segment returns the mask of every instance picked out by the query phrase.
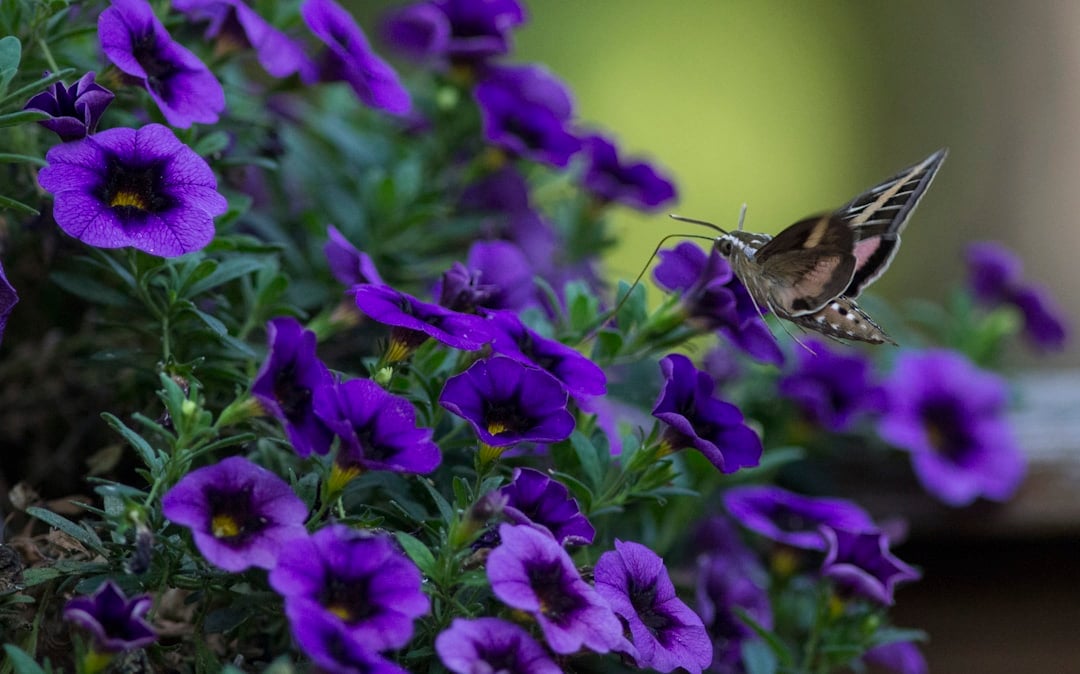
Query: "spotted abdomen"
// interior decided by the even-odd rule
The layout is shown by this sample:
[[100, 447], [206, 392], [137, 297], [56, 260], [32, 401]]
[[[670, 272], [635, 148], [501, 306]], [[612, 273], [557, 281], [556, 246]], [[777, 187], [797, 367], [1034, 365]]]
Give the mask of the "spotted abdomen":
[[812, 314], [791, 317], [789, 320], [807, 330], [818, 332], [830, 337], [847, 340], [863, 341], [874, 344], [890, 343], [896, 345], [895, 341], [876, 324], [854, 301], [844, 296], [840, 296], [830, 302], [818, 311]]

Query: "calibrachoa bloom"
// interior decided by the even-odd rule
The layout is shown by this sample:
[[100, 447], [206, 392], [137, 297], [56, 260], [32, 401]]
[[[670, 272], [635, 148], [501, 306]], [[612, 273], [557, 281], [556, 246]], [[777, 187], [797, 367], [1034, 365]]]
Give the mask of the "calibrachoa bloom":
[[581, 578], [567, 552], [550, 536], [531, 527], [503, 524], [499, 529], [501, 544], [490, 552], [487, 562], [487, 574], [494, 594], [508, 606], [532, 614], [539, 624], [548, 644], [555, 653], [568, 654], [576, 652], [583, 646], [599, 653], [604, 653], [621, 647], [624, 642], [621, 624], [607, 604], [588, 583]]
[[47, 90], [32, 97], [23, 108], [29, 110], [39, 110], [49, 114], [50, 118], [38, 122], [41, 126], [54, 132], [64, 141], [77, 140], [95, 132], [102, 115], [114, 98], [114, 93], [94, 82], [95, 76], [94, 72], [88, 72], [69, 88], [61, 82], [56, 82]]
[[494, 352], [547, 371], [554, 376], [575, 396], [603, 395], [606, 390], [606, 375], [602, 369], [576, 350], [560, 342], [545, 337], [525, 326], [517, 315], [511, 312], [498, 312], [491, 318], [493, 337], [491, 347]]
[[892, 642], [869, 649], [863, 656], [864, 661], [900, 674], [926, 674], [929, 670], [926, 660], [916, 644], [912, 642]]
[[654, 552], [641, 544], [616, 540], [614, 551], [604, 553], [597, 562], [594, 572], [596, 590], [628, 627], [634, 649], [632, 653], [639, 667], [669, 672], [681, 667], [694, 674], [699, 674], [713, 660], [713, 647], [700, 617], [678, 598], [662, 559]]
[[645, 211], [653, 211], [674, 199], [676, 195], [675, 185], [651, 164], [640, 161], [620, 161], [613, 141], [601, 135], [595, 135], [585, 139], [584, 146], [589, 158], [588, 168], [584, 177], [584, 187], [603, 201], [616, 202]]
[[227, 211], [227, 201], [217, 190], [216, 178], [205, 160], [178, 139], [169, 128], [156, 124], [149, 124], [138, 129], [122, 128], [109, 129], [77, 141], [55, 145], [46, 155], [47, 166], [38, 173], [39, 184], [55, 196], [54, 219], [65, 232], [89, 245], [104, 248], [133, 247], [151, 254], [168, 258], [204, 248], [215, 237], [214, 217]]
[[850, 531], [825, 525], [819, 529], [826, 543], [826, 556], [822, 566], [822, 574], [834, 580], [844, 591], [860, 595], [886, 605], [892, 605], [894, 588], [897, 583], [919, 579], [921, 574], [897, 558], [890, 552], [888, 538], [880, 531]]
[[349, 12], [332, 0], [305, 0], [300, 9], [303, 19], [315, 36], [327, 46], [319, 63], [319, 77], [324, 81], [335, 81], [342, 80], [348, 83], [359, 99], [367, 105], [399, 116], [411, 111], [411, 101], [408, 91], [402, 86], [395, 71], [372, 51], [363, 32]]
[[800, 495], [779, 487], [763, 485], [736, 487], [727, 490], [724, 495], [724, 503], [729, 513], [746, 528], [777, 542], [799, 549], [825, 551], [826, 543], [820, 532], [820, 525], [851, 531], [866, 531], [875, 529], [872, 519], [862, 508], [852, 502], [840, 499], [816, 498]]
[[298, 643], [317, 667], [317, 671], [329, 674], [409, 674], [406, 670], [388, 660], [360, 640], [352, 638], [341, 628], [338, 617], [324, 612], [309, 612], [305, 617], [302, 636], [294, 631]]
[[659, 251], [660, 262], [654, 270], [654, 278], [659, 286], [668, 291], [680, 293], [683, 310], [690, 319], [699, 323], [705, 328], [718, 330], [743, 351], [760, 361], [778, 365], [783, 362], [783, 355], [767, 325], [762, 321], [749, 294], [735, 276], [730, 266], [714, 246], [708, 254], [692, 243], [684, 242], [672, 249]]
[[567, 126], [573, 114], [573, 105], [567, 88], [541, 65], [491, 67], [475, 89], [474, 94], [479, 104], [485, 137], [494, 144], [514, 154], [558, 167], [567, 167], [571, 156], [581, 149], [581, 141], [568, 130]]
[[999, 501], [1007, 500], [1017, 490], [1025, 471], [1025, 462], [1006, 417], [1007, 389], [1005, 381], [998, 376], [980, 369], [958, 353], [946, 350], [928, 350], [919, 352], [904, 352], [896, 360], [893, 373], [886, 383], [889, 399], [888, 409], [879, 424], [879, 433], [887, 442], [909, 451], [916, 474], [925, 488], [942, 501], [953, 506], [967, 505], [980, 496]]
[[595, 529], [581, 511], [578, 502], [571, 497], [566, 486], [541, 472], [530, 468], [515, 468], [511, 483], [498, 490], [506, 500], [502, 511], [513, 523], [530, 525], [550, 534], [561, 544], [584, 545], [591, 544], [595, 536]]
[[275, 77], [285, 77], [293, 73], [302, 72], [309, 76], [315, 74], [305, 72], [313, 69], [313, 65], [308, 60], [301, 44], [273, 26], [258, 14], [242, 0], [173, 0], [172, 7], [196, 20], [206, 20], [210, 21], [205, 38], [226, 41], [244, 48], [254, 48], [258, 60], [267, 73]]
[[[333, 659], [333, 650], [342, 642], [350, 642], [357, 651], [372, 653], [404, 647], [413, 636], [413, 620], [429, 612], [429, 600], [422, 591], [420, 572], [389, 538], [334, 524], [315, 532], [312, 536], [298, 539], [280, 553], [278, 564], [269, 574], [270, 585], [285, 598], [285, 612], [297, 641], [312, 658]], [[337, 631], [337, 638], [328, 637], [327, 630]]]
[[267, 325], [269, 352], [252, 385], [252, 394], [274, 416], [281, 420], [291, 443], [300, 456], [307, 456], [312, 453], [327, 454], [334, 434], [315, 413], [314, 404], [315, 394], [320, 388], [334, 386], [333, 376], [316, 355], [316, 336], [312, 331], [306, 330], [292, 317], [272, 319]]
[[173, 40], [146, 0], [112, 0], [112, 4], [99, 17], [98, 32], [103, 52], [121, 71], [139, 80], [157, 104], [170, 125], [182, 128], [190, 127], [195, 122], [211, 124], [218, 121], [219, 115], [225, 108], [225, 97], [220, 83], [197, 56]]
[[64, 609], [64, 618], [89, 631], [93, 636], [96, 652], [117, 653], [145, 647], [154, 642], [158, 636], [144, 617], [153, 604], [150, 595], [144, 594], [128, 599], [119, 587], [112, 580], [105, 580], [92, 595], [70, 599]]
[[483, 443], [493, 446], [501, 446], [524, 442], [556, 442], [567, 438], [574, 429], [574, 418], [567, 409], [568, 394], [559, 381], [545, 371], [527, 366], [509, 358], [497, 357], [478, 361], [466, 371], [447, 380], [439, 400], [441, 405], [470, 423]]
[[481, 282], [483, 274], [477, 270], [472, 270], [456, 261], [442, 276], [437, 285], [436, 293], [439, 297], [439, 304], [447, 309], [465, 313], [478, 314], [482, 313], [482, 309], [496, 293], [497, 289], [495, 285]]
[[14, 288], [10, 283], [7, 278], [2, 264], [0, 264], [0, 344], [2, 344], [3, 337], [8, 319], [14, 307], [18, 303], [19, 298]]
[[435, 649], [444, 665], [455, 674], [476, 674], [480, 672], [507, 674], [561, 674], [562, 670], [539, 644], [521, 626], [496, 618], [481, 618], [470, 620], [455, 618], [452, 624], [435, 639]]
[[372, 259], [366, 254], [360, 251], [333, 225], [327, 227], [327, 241], [324, 247], [324, 253], [327, 259], [331, 273], [338, 281], [347, 287], [363, 284], [384, 285]]
[[511, 46], [511, 30], [525, 21], [525, 11], [517, 0], [434, 0], [411, 5], [395, 12], [388, 18], [385, 29], [387, 40], [404, 53], [419, 59], [443, 59], [458, 63], [474, 63], [484, 61], [492, 57], [507, 54]]
[[832, 350], [819, 340], [807, 340], [807, 346], [813, 351], [797, 350], [797, 366], [778, 381], [778, 390], [781, 395], [795, 402], [807, 419], [831, 431], [847, 430], [861, 413], [882, 411], [885, 401], [885, 391], [872, 380], [871, 364], [863, 354], [851, 351], [842, 353]]
[[536, 289], [533, 279], [533, 271], [529, 260], [519, 246], [508, 241], [477, 241], [470, 247], [465, 266], [480, 273], [480, 282], [493, 286], [493, 290], [482, 306], [490, 310], [519, 310], [535, 301]]
[[653, 416], [668, 425], [662, 441], [672, 451], [692, 447], [700, 451], [723, 473], [732, 473], [743, 467], [757, 466], [763, 450], [760, 438], [745, 423], [742, 413], [735, 406], [714, 397], [714, 382], [708, 374], [695, 368], [689, 358], [680, 354], [672, 354], [659, 361], [665, 380], [664, 388], [653, 409]]
[[304, 524], [308, 514], [307, 507], [286, 482], [270, 471], [242, 457], [234, 456], [213, 465], [191, 471], [162, 497], [162, 512], [170, 521], [190, 528], [196, 545], [204, 557], [213, 564], [228, 571], [237, 572], [254, 566], [270, 570], [276, 564], [279, 552], [293, 540], [307, 535]]
[[749, 554], [732, 557], [719, 550], [712, 550], [700, 556], [698, 560], [696, 590], [697, 607], [703, 622], [713, 642], [714, 654], [711, 671], [730, 673], [743, 671], [741, 649], [743, 643], [756, 638], [756, 634], [739, 616], [738, 611], [745, 611], [756, 623], [769, 630], [773, 625], [772, 608], [766, 587], [768, 575], [756, 558]]

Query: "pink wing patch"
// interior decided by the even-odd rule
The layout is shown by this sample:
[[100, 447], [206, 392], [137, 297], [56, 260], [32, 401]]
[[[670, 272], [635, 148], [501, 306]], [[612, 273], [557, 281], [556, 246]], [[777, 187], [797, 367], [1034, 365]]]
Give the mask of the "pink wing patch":
[[875, 236], [870, 238], [862, 240], [856, 243], [853, 252], [856, 259], [856, 269], [861, 269], [881, 246], [881, 236]]

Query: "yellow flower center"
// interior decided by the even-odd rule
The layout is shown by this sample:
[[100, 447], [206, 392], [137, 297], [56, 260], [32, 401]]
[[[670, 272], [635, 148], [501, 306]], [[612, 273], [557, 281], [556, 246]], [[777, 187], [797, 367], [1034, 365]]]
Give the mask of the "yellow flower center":
[[325, 607], [329, 612], [347, 622], [351, 620], [352, 616], [352, 612], [346, 607], [339, 605], [330, 605]]
[[334, 462], [327, 484], [330, 494], [340, 494], [344, 489], [347, 484], [361, 473], [360, 467], [355, 465], [344, 467]]
[[122, 190], [118, 190], [112, 197], [110, 201], [110, 206], [115, 208], [118, 207], [129, 207], [136, 208], [140, 210], [149, 210], [145, 201], [138, 193], [132, 191]]
[[241, 526], [231, 515], [219, 514], [213, 517], [211, 523], [211, 531], [215, 538], [229, 538], [237, 536], [241, 530]]
[[488, 433], [494, 436], [496, 436], [509, 430], [509, 426], [505, 422], [497, 421], [490, 421], [487, 426]]
[[408, 358], [414, 348], [405, 341], [391, 338], [388, 348], [384, 357], [386, 363], [391, 364], [399, 362]]

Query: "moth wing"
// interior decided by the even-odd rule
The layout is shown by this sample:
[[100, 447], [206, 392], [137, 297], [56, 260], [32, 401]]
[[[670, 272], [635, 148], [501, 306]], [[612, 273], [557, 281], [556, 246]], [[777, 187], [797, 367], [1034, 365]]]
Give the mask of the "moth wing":
[[775, 256], [797, 251], [811, 250], [852, 252], [855, 240], [853, 231], [837, 215], [825, 214], [806, 218], [787, 227], [759, 248], [754, 256], [755, 262], [764, 265]]
[[851, 253], [838, 250], [819, 251], [815, 250], [797, 250], [775, 254], [763, 266], [762, 273], [771, 280], [769, 295], [771, 307], [781, 315], [798, 316], [816, 312], [841, 294], [848, 285], [855, 270], [856, 258]]

